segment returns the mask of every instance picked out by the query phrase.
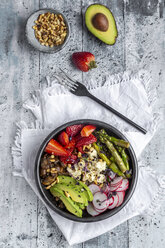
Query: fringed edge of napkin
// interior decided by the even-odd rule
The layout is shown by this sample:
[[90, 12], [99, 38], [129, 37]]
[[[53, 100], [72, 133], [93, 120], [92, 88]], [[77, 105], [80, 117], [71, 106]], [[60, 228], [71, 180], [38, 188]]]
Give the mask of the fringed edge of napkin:
[[127, 71], [113, 75], [106, 75], [105, 80], [105, 82], [97, 82], [92, 79], [92, 78], [86, 82], [88, 89], [95, 89], [95, 88], [104, 86], [108, 87], [111, 85], [123, 83], [134, 80], [140, 80], [140, 81], [145, 89], [148, 97], [149, 104], [152, 105], [154, 104], [157, 98], [157, 93], [155, 87], [152, 87], [152, 78], [148, 71], [141, 69], [141, 70], [133, 74], [132, 71]]
[[[155, 102], [157, 98], [157, 93], [155, 87], [153, 87], [152, 82], [152, 78], [148, 71], [142, 69], [135, 73], [132, 73], [132, 71], [127, 71], [120, 73], [112, 75], [105, 74], [105, 79], [102, 81], [96, 81], [92, 78], [88, 78], [88, 81], [85, 80], [84, 82], [88, 89], [95, 89], [103, 86], [108, 87], [112, 85], [125, 83], [126, 82], [136, 80], [136, 79], [140, 81], [145, 89], [147, 94], [150, 105], [155, 103]], [[50, 80], [52, 79], [48, 76], [46, 76], [46, 81], [43, 82], [42, 87], [43, 88], [49, 88], [53, 87], [53, 85], [57, 83], [59, 84], [57, 80], [56, 79]], [[62, 87], [55, 93], [58, 94], [70, 94], [66, 88]], [[34, 98], [36, 103], [37, 97], [36, 99], [37, 95], [35, 94], [31, 97]], [[53, 94], [52, 93], [50, 88], [49, 95]], [[26, 104], [25, 102], [25, 106], [26, 108]]]
[[11, 149], [12, 158], [13, 162], [13, 170], [12, 172], [14, 176], [18, 176], [23, 177], [22, 172], [22, 153], [21, 142], [22, 128], [28, 128], [27, 124], [24, 122], [19, 122], [21, 123], [16, 123], [17, 128], [16, 133], [14, 140], [14, 143]]
[[42, 129], [40, 122], [39, 122], [36, 120], [35, 122], [31, 122], [30, 128], [24, 121], [17, 123], [16, 124], [17, 129], [16, 132], [14, 139], [14, 142], [11, 148], [12, 159], [13, 163], [13, 170], [12, 172], [13, 176], [23, 177], [22, 170], [22, 148], [21, 143], [22, 137], [22, 130], [25, 129], [34, 129], [39, 130], [37, 129]]
[[163, 201], [165, 201], [165, 175], [158, 175], [155, 170], [154, 170], [150, 167], [144, 167], [145, 170], [153, 176], [156, 180], [158, 184], [158, 189], [155, 193], [153, 197], [153, 199], [150, 205], [143, 211], [142, 215], [148, 215], [153, 216], [153, 214], [157, 212], [160, 208], [162, 205]]

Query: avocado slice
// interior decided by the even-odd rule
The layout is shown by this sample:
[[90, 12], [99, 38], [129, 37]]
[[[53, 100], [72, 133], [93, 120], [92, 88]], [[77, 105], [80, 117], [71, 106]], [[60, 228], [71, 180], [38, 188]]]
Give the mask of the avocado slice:
[[85, 208], [85, 204], [83, 203], [77, 203], [77, 205], [78, 205], [80, 209], [84, 210]]
[[86, 191], [88, 196], [88, 200], [91, 201], [93, 200], [93, 195], [91, 191], [86, 184], [81, 181], [79, 181], [79, 183]]
[[91, 4], [87, 9], [85, 15], [85, 22], [88, 29], [92, 34], [105, 43], [111, 45], [115, 44], [118, 33], [115, 20], [112, 13], [106, 6], [98, 4]]
[[75, 215], [79, 217], [82, 217], [82, 209], [78, 206], [76, 202], [73, 201], [70, 197], [66, 197], [62, 190], [59, 189], [54, 187], [51, 187], [50, 190], [51, 194], [56, 197], [59, 197], [61, 199], [65, 206], [68, 211]]
[[57, 178], [58, 183], [62, 183], [75, 185], [76, 184], [76, 180], [73, 178], [69, 176], [67, 176], [59, 175]]
[[83, 186], [77, 185], [73, 185], [61, 183], [61, 184], [59, 183], [53, 186], [52, 187], [65, 191], [69, 194], [73, 201], [78, 202], [86, 204], [84, 205], [87, 206], [88, 204], [88, 195], [87, 195], [85, 190], [81, 187]]
[[81, 181], [77, 181], [73, 178], [68, 176], [64, 176], [60, 175], [57, 179], [58, 179], [58, 183], [70, 184], [71, 185], [76, 185], [76, 183], [77, 183], [83, 187], [87, 192], [87, 195], [86, 192], [84, 192], [86, 195], [89, 201], [92, 201], [93, 199], [93, 195], [92, 193], [86, 184], [85, 184]]

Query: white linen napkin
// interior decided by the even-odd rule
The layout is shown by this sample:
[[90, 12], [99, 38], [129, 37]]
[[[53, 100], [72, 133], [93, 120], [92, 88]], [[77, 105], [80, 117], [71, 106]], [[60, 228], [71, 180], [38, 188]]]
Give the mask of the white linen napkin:
[[[75, 96], [69, 93], [63, 86], [59, 85], [56, 80], [51, 82], [47, 77], [47, 85], [34, 93], [32, 97], [24, 105], [25, 108], [30, 109], [36, 118], [36, 124], [35, 128], [27, 129], [26, 124], [21, 125], [17, 132], [12, 150], [14, 170], [14, 175], [24, 176], [24, 177], [38, 196], [40, 198], [34, 179], [34, 164], [36, 153], [45, 137], [55, 128], [62, 124], [75, 119], [80, 119], [84, 118], [101, 120], [114, 126], [124, 133], [131, 143], [138, 157], [146, 145], [152, 138], [160, 121], [160, 117], [157, 113], [153, 113], [152, 109], [156, 98], [155, 90], [149, 88], [151, 81], [150, 77], [146, 72], [142, 71], [135, 75], [127, 72], [113, 76], [107, 76], [106, 80], [104, 84], [98, 83], [97, 84], [90, 79], [87, 85], [93, 94], [108, 104], [119, 110], [122, 113], [148, 130], [146, 135], [140, 133], [110, 112], [88, 98]], [[91, 239], [108, 231], [132, 217], [144, 213], [151, 214], [159, 208], [161, 201], [165, 194], [165, 176], [158, 176], [154, 171], [149, 168], [144, 167], [143, 160], [139, 164], [139, 180], [134, 195], [125, 207], [117, 214], [99, 223], [96, 230], [94, 223], [79, 223], [68, 220], [55, 213], [44, 203], [53, 219], [63, 233], [70, 245], [76, 244]]]

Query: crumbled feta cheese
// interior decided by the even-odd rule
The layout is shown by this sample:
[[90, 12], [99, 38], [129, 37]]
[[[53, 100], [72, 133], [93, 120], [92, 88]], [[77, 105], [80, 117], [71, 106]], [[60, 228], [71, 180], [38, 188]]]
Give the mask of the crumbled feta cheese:
[[92, 146], [89, 151], [89, 152], [86, 153], [88, 154], [90, 159], [92, 160], [92, 159], [97, 157], [97, 152]]
[[92, 147], [90, 147], [89, 151], [85, 153], [89, 156], [84, 158], [82, 157], [79, 162], [72, 167], [67, 167], [67, 171], [75, 178], [79, 180], [81, 180], [85, 182], [87, 181], [91, 183], [92, 182], [98, 183], [100, 184], [104, 182], [105, 182], [106, 179], [104, 175], [100, 173], [103, 171], [105, 171], [106, 167], [106, 162], [98, 158], [97, 151]]
[[95, 180], [96, 176], [96, 175], [93, 171], [90, 175], [90, 182], [93, 182]]
[[89, 174], [87, 173], [83, 175], [82, 181], [84, 181], [84, 182], [88, 180], [89, 182]]
[[105, 180], [105, 175], [101, 174], [97, 177], [97, 182], [99, 183], [103, 183]]
[[77, 170], [69, 168], [67, 168], [67, 170], [74, 178], [78, 178], [77, 177], [81, 176], [81, 170], [77, 169]]
[[100, 172], [105, 170], [106, 168], [106, 162], [105, 161], [99, 162], [101, 161], [97, 162], [96, 162], [95, 166], [98, 170]]

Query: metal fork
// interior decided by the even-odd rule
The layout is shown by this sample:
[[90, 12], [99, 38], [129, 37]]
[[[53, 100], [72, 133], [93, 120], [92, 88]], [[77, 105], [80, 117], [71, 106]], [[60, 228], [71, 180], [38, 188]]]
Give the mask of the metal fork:
[[55, 75], [55, 76], [60, 82], [62, 84], [67, 87], [69, 91], [73, 94], [77, 96], [85, 96], [90, 98], [98, 103], [119, 117], [124, 120], [131, 125], [143, 133], [146, 134], [147, 132], [144, 128], [135, 123], [131, 120], [127, 118], [127, 117], [123, 115], [113, 108], [109, 106], [93, 95], [91, 94], [83, 84], [74, 80], [65, 72], [60, 68], [61, 71], [63, 75], [63, 78], [62, 78], [59, 76]]

